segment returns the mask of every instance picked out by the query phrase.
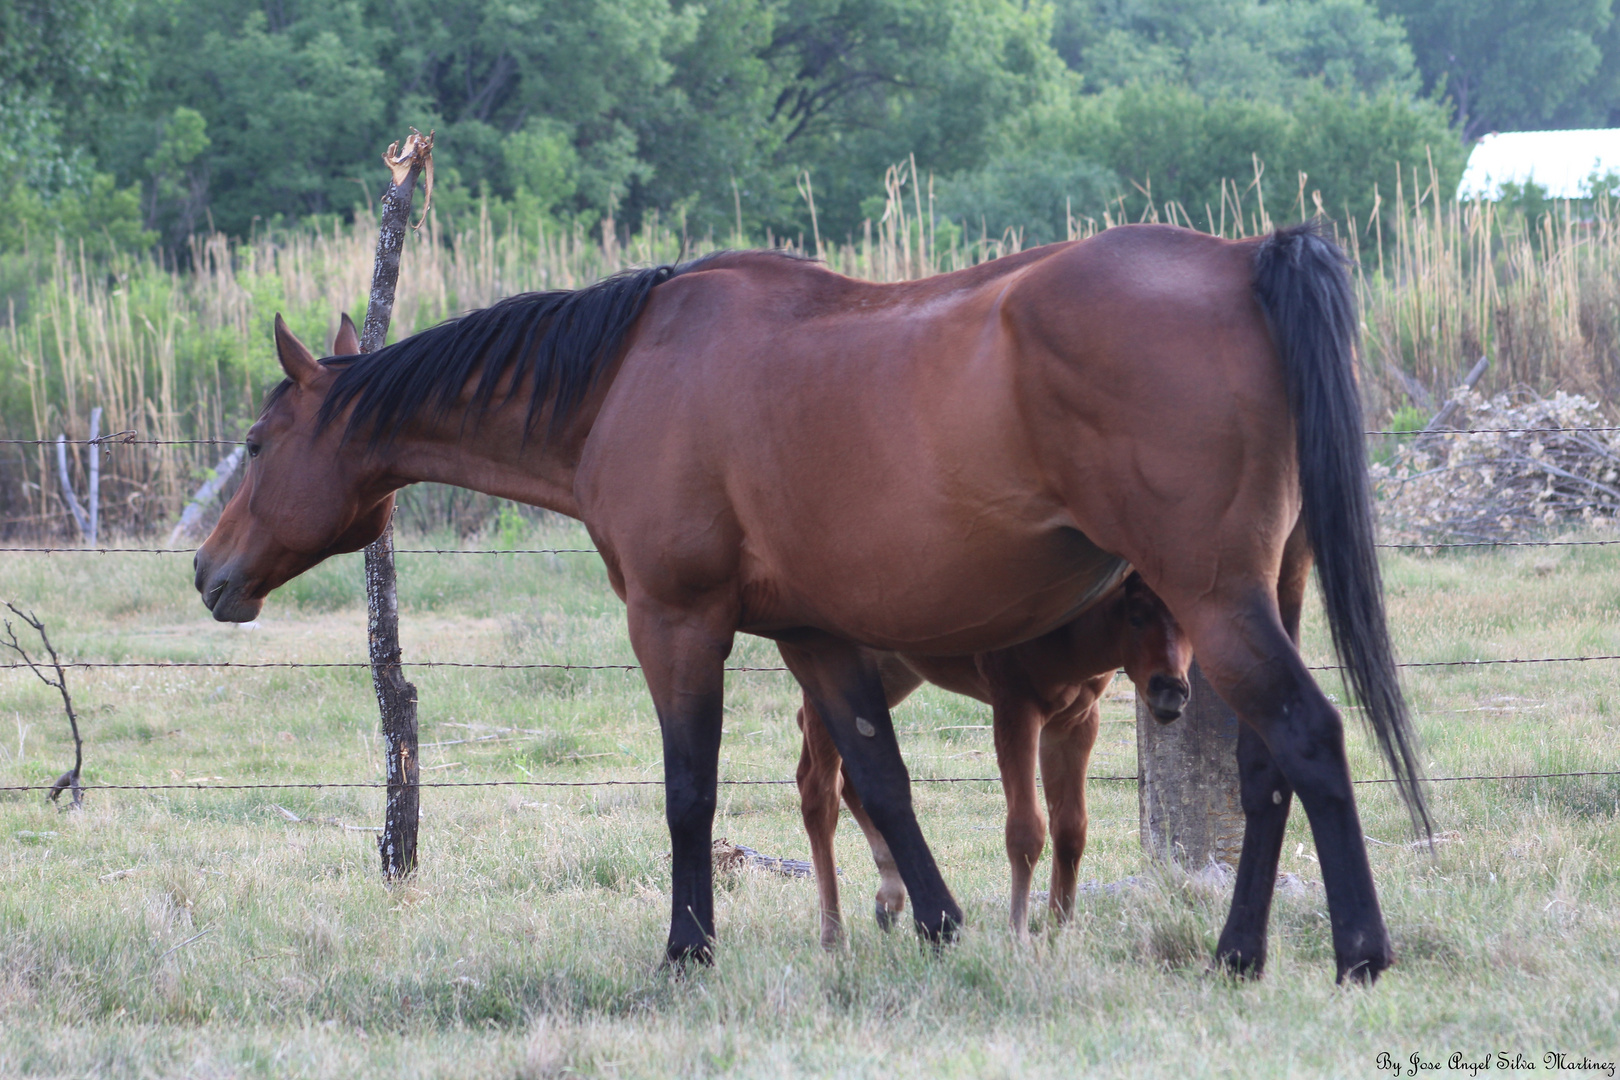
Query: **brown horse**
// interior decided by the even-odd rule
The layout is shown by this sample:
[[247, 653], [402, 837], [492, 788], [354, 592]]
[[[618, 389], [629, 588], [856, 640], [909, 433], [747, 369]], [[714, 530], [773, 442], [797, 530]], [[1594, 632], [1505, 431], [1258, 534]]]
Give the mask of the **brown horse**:
[[[1189, 697], [1190, 649], [1173, 617], [1135, 572], [1125, 582], [1066, 626], [1025, 644], [969, 657], [928, 657], [885, 653], [876, 659], [891, 710], [925, 681], [991, 704], [997, 761], [1008, 806], [1004, 836], [1011, 870], [1010, 926], [1019, 937], [1027, 937], [1028, 905], [1034, 868], [1044, 849], [1047, 827], [1036, 794], [1037, 758], [1051, 824], [1054, 853], [1048, 904], [1054, 918], [1061, 925], [1072, 916], [1079, 867], [1087, 836], [1086, 775], [1100, 720], [1099, 700], [1122, 666], [1151, 714], [1163, 724], [1178, 719]], [[904, 906], [905, 892], [894, 859], [845, 776], [837, 749], [807, 696], [797, 718], [803, 735], [797, 779], [820, 899], [822, 946], [832, 948], [843, 938], [833, 847], [840, 794], [866, 837], [881, 876], [874, 907], [879, 925], [887, 929]]]
[[714, 938], [711, 853], [726, 660], [738, 631], [772, 637], [828, 728], [873, 823], [891, 848], [920, 930], [935, 941], [951, 936], [961, 917], [919, 829], [877, 666], [859, 646], [924, 655], [964, 655], [1016, 645], [1071, 621], [1136, 568], [1184, 628], [1213, 687], [1244, 721], [1239, 743], [1247, 834], [1218, 960], [1237, 971], [1259, 971], [1285, 820], [1298, 790], [1319, 849], [1339, 976], [1373, 977], [1392, 961], [1356, 809], [1339, 715], [1311, 678], [1294, 644], [1313, 553], [1344, 671], [1419, 823], [1426, 824], [1407, 719], [1385, 626], [1353, 366], [1357, 319], [1341, 252], [1309, 227], [1236, 242], [1169, 227], [1132, 225], [916, 282], [877, 286], [772, 253], [735, 253], [620, 275], [581, 290], [517, 296], [367, 355], [318, 361], [278, 324], [276, 345], [286, 376], [249, 432], [246, 478], [196, 559], [196, 585], [217, 619], [251, 620], [270, 590], [329, 556], [379, 536], [398, 488], [419, 480], [453, 484], [559, 511], [584, 521], [628, 610], [629, 634], [660, 719], [672, 858], [671, 958], [710, 957]]

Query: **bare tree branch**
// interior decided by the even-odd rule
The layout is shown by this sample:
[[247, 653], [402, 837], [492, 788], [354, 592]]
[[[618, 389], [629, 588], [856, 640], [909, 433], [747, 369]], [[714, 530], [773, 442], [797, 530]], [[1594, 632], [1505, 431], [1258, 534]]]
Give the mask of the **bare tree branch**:
[[31, 613], [26, 613], [8, 600], [6, 607], [31, 627], [39, 636], [50, 659], [50, 667], [55, 671], [55, 679], [50, 677], [20, 643], [15, 628], [9, 619], [4, 621], [6, 639], [0, 642], [18, 654], [37, 677], [47, 686], [58, 690], [70, 725], [75, 747], [75, 762], [73, 768], [63, 774], [54, 782], [47, 799], [54, 802], [64, 790], [71, 790], [73, 808], [81, 808], [83, 803], [81, 780], [82, 760], [82, 740], [73, 703], [66, 684], [65, 671], [56, 651], [49, 640], [44, 624]]

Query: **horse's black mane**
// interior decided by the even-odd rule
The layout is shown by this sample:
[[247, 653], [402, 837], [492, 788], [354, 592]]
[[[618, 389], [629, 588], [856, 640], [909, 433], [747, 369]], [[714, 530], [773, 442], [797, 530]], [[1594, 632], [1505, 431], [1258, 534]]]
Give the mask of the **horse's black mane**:
[[[503, 404], [526, 385], [529, 397], [525, 436], [534, 430], [547, 402], [555, 402], [547, 428], [548, 436], [572, 415], [603, 371], [618, 355], [625, 336], [641, 313], [652, 289], [663, 281], [702, 267], [729, 251], [681, 264], [625, 271], [581, 289], [520, 294], [445, 322], [366, 355], [330, 357], [322, 362], [340, 371], [320, 410], [316, 424], [323, 429], [353, 404], [345, 427], [345, 439], [364, 431], [372, 447], [390, 441], [400, 424], [429, 406], [443, 415], [452, 408], [471, 379], [477, 379], [467, 416], [472, 421], [493, 405], [504, 377], [512, 375], [500, 400]], [[287, 383], [272, 390], [265, 403], [266, 410], [287, 390]]]

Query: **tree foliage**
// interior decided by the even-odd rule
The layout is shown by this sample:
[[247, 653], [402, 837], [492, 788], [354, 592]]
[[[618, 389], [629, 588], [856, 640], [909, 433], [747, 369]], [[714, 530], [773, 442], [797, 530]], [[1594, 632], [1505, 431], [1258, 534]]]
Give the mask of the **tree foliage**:
[[484, 204], [501, 225], [630, 229], [653, 214], [720, 237], [808, 232], [807, 174], [824, 236], [851, 236], [880, 201], [885, 168], [909, 156], [936, 181], [937, 209], [974, 233], [1022, 227], [1027, 240], [1061, 236], [1067, 210], [1096, 216], [1108, 202], [1133, 215], [1168, 198], [1202, 222], [1206, 202], [1218, 214], [1222, 180], [1250, 181], [1258, 156], [1270, 183], [1296, 197], [1299, 171], [1331, 212], [1363, 214], [1398, 162], [1456, 174], [1462, 143], [1447, 115], [1469, 128], [1602, 117], [1620, 90], [1620, 33], [1604, 0], [1051, 0], [196, 0], [16, 0], [0, 9], [0, 247], [50, 232], [107, 247], [161, 242], [179, 256], [190, 233], [210, 225], [240, 236], [266, 223], [351, 213], [377, 197], [377, 152], [409, 125], [438, 131], [440, 218], [454, 224]]
[[1403, 19], [1428, 87], [1450, 97], [1459, 129], [1470, 139], [1493, 130], [1535, 129], [1556, 122], [1604, 125], [1620, 107], [1620, 41], [1612, 27], [1612, 0], [1381, 0], [1384, 10]]

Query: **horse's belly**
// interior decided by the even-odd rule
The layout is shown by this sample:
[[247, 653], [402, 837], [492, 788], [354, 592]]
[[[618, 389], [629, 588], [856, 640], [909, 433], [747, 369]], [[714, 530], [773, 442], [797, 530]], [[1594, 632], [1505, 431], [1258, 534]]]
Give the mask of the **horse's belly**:
[[745, 578], [743, 631], [766, 634], [808, 625], [872, 647], [909, 653], [953, 656], [1006, 647], [1037, 637], [1066, 622], [1120, 582], [1129, 568], [1124, 561], [1099, 549], [1075, 529], [1052, 530], [1019, 543], [932, 543], [901, 551], [875, 537], [870, 545], [844, 544], [829, 549], [842, 553], [841, 562], [833, 565], [758, 565]]

